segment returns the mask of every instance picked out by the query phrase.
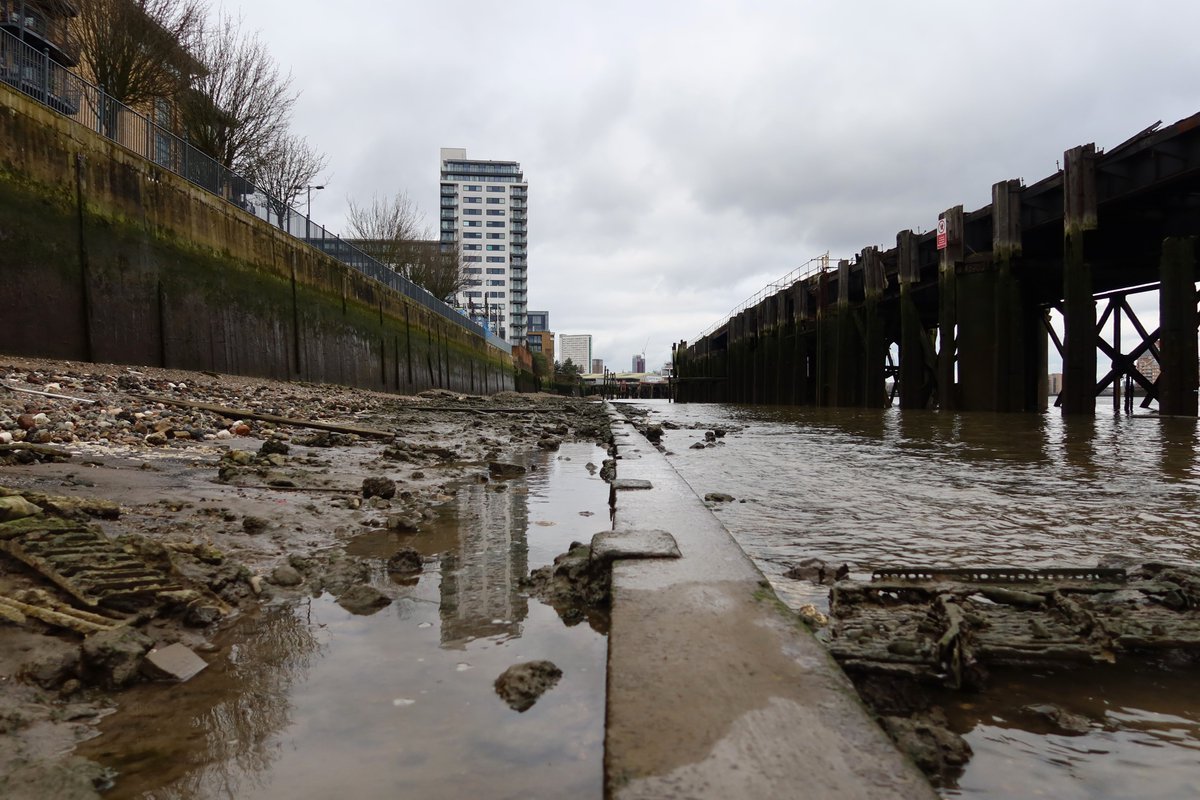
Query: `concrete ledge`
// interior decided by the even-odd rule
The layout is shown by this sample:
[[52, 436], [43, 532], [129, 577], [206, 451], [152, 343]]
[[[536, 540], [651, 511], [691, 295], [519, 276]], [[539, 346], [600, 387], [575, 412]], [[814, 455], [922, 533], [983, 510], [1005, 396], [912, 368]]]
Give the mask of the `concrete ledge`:
[[617, 473], [620, 478], [651, 481], [653, 490], [616, 493], [615, 526], [617, 533], [661, 529], [675, 537], [682, 555], [677, 559], [622, 560], [613, 562], [613, 601], [609, 651], [605, 767], [607, 796], [627, 800], [638, 798], [937, 798], [923, 775], [898, 751], [865, 710], [846, 676], [795, 616], [778, 601], [765, 579], [729, 534], [660, 453], [644, 445], [635, 461], [619, 458], [633, 428], [610, 406], [618, 452]]

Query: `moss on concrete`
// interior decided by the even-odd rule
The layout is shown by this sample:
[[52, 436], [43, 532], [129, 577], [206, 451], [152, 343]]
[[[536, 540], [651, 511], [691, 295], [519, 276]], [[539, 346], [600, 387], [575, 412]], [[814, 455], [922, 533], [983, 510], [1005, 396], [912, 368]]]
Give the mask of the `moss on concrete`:
[[[492, 390], [513, 388], [511, 359], [478, 336], [178, 177], [0, 85], [0, 136], [12, 142], [0, 165], [0, 278], [18, 289], [0, 295], [0, 339], [11, 352], [28, 355], [83, 358], [90, 354], [112, 360], [276, 377], [285, 376], [395, 390], [441, 385], [463, 391]], [[71, 310], [72, 322], [64, 325], [43, 309]], [[78, 198], [82, 186], [82, 238]]]

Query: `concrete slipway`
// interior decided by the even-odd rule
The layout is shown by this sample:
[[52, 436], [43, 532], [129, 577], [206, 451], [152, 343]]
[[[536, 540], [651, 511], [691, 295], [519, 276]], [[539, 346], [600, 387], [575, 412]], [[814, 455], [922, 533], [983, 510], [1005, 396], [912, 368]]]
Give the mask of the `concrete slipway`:
[[612, 620], [609, 647], [605, 770], [608, 795], [621, 800], [640, 798], [933, 798], [937, 796], [918, 769], [897, 750], [860, 703], [848, 679], [806, 628], [777, 600], [765, 579], [723, 526], [665, 459], [610, 406], [618, 458], [615, 494], [615, 539], [629, 536], [631, 550], [639, 539], [661, 543], [662, 537], [641, 533], [664, 530], [675, 538], [680, 558], [628, 558], [614, 561]]

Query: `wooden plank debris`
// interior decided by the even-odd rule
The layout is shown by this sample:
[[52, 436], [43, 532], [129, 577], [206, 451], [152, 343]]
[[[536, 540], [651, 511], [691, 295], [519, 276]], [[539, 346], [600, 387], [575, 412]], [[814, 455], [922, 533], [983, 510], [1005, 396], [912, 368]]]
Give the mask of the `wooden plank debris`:
[[835, 584], [831, 597], [829, 643], [831, 652], [847, 671], [909, 677], [956, 687], [981, 683], [987, 665], [1046, 663], [1102, 663], [1139, 650], [1200, 649], [1200, 569], [1149, 563], [1130, 574], [1118, 569], [997, 569], [897, 568], [876, 571], [871, 582], [843, 581]]
[[188, 408], [216, 413], [231, 419], [252, 419], [284, 425], [357, 435], [370, 438], [394, 439], [398, 433], [394, 431], [388, 431], [359, 426], [300, 419], [246, 409], [231, 408], [210, 403], [147, 395], [131, 395], [137, 399], [149, 402]]

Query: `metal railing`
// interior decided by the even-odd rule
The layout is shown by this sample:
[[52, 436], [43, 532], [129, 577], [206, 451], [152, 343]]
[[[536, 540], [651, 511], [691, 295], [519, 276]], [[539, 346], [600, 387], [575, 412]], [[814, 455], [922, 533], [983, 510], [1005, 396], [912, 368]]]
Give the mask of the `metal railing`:
[[754, 295], [741, 303], [715, 323], [700, 333], [696, 338], [701, 339], [713, 333], [738, 314], [747, 309], [756, 306], [768, 297], [772, 296], [780, 291], [812, 276], [830, 270], [831, 263], [836, 265], [836, 260], [831, 260], [828, 252], [812, 259], [791, 271], [781, 278], [765, 286]]
[[386, 285], [450, 321], [486, 339], [488, 343], [505, 352], [511, 352], [511, 345], [445, 302], [294, 209], [290, 205], [212, 159], [169, 130], [107, 95], [104, 91], [6, 31], [0, 30], [0, 81], [159, 166], [181, 176], [200, 187]]

